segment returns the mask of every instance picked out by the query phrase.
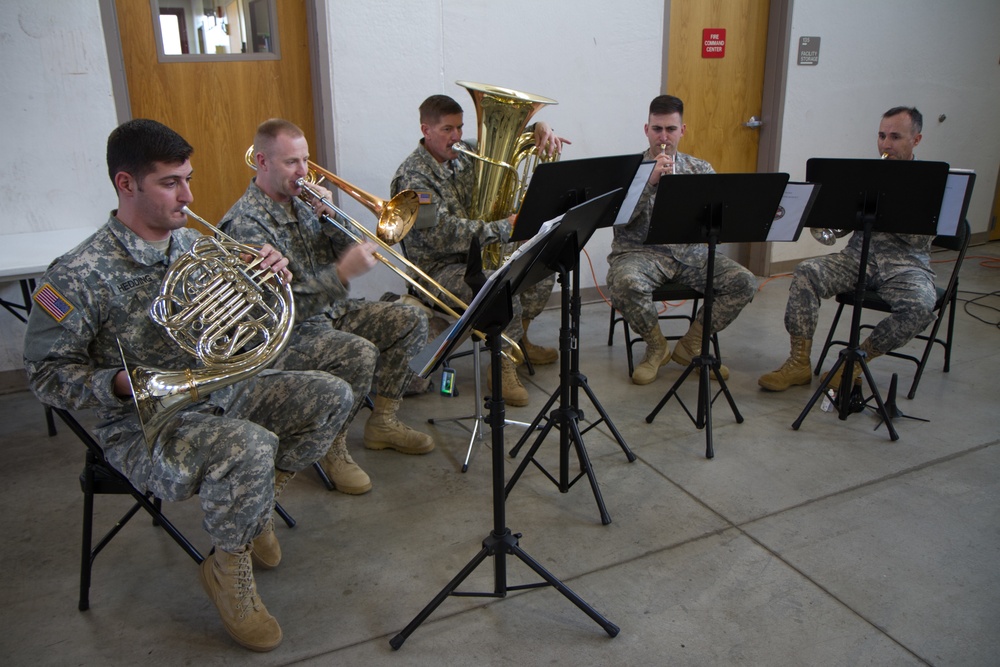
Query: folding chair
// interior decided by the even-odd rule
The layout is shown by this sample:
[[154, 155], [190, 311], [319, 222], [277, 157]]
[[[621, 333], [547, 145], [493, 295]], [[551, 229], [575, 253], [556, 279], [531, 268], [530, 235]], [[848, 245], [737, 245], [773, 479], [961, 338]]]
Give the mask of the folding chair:
[[[685, 320], [689, 325], [693, 322], [699, 306], [699, 301], [705, 298], [703, 293], [680, 283], [670, 282], [653, 291], [652, 298], [653, 302], [690, 300], [692, 304], [690, 314], [660, 314], [658, 320]], [[607, 346], [613, 346], [615, 326], [618, 322], [622, 322], [625, 339], [629, 373], [630, 378], [634, 371], [633, 346], [637, 343], [643, 341], [641, 337], [631, 337], [629, 325], [622, 315], [612, 306], [610, 313], [610, 317]], [[711, 337], [716, 358], [721, 359], [717, 334], [713, 333]], [[664, 336], [668, 340], [674, 341], [680, 339], [684, 334]]]
[[[84, 470], [80, 476], [81, 488], [84, 494], [83, 529], [82, 541], [79, 610], [84, 611], [89, 609], [89, 595], [92, 567], [97, 556], [139, 510], [143, 509], [153, 518], [153, 525], [165, 530], [195, 562], [200, 564], [204, 558], [185, 536], [162, 513], [162, 502], [150, 492], [143, 493], [134, 487], [125, 476], [107, 462], [102, 448], [87, 430], [65, 409], [46, 406], [68, 426], [87, 448]], [[133, 505], [94, 546], [93, 539], [94, 497], [101, 494], [131, 495], [135, 501]], [[275, 510], [289, 527], [294, 527], [295, 521], [277, 503]]]
[[[949, 372], [954, 328], [956, 300], [959, 273], [967, 251], [970, 239], [970, 227], [967, 220], [963, 220], [958, 229], [958, 234], [954, 236], [936, 236], [932, 242], [933, 246], [959, 252], [945, 287], [936, 286], [937, 298], [933, 309], [936, 318], [928, 334], [918, 334], [915, 338], [925, 342], [924, 349], [920, 359], [913, 355], [897, 351], [889, 351], [886, 355], [911, 361], [918, 366], [906, 398], [913, 399], [935, 342], [944, 349], [944, 361], [943, 372]], [[835, 299], [839, 304], [814, 372], [819, 374], [826, 356], [831, 346], [836, 345], [845, 346], [847, 341], [832, 339], [845, 306], [853, 307], [855, 300], [854, 292], [844, 292], [836, 295]], [[865, 290], [862, 300], [862, 308], [891, 314], [891, 307], [876, 292]], [[946, 308], [948, 324], [944, 338], [939, 337], [939, 332]], [[874, 325], [862, 324], [861, 329], [872, 329]]]

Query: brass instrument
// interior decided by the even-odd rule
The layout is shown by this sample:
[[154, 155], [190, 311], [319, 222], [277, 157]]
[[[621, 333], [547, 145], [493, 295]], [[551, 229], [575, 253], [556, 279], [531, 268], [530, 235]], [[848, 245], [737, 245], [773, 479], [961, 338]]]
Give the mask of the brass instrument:
[[[282, 281], [269, 269], [257, 268], [262, 257], [256, 249], [238, 242], [185, 207], [184, 212], [220, 236], [222, 241], [207, 235], [195, 241], [190, 250], [171, 264], [149, 311], [153, 321], [164, 327], [171, 339], [201, 362], [201, 367], [179, 370], [168, 370], [136, 366], [130, 368], [120, 341], [119, 346], [123, 364], [131, 382], [133, 399], [147, 444], [151, 446], [168, 419], [180, 409], [207, 396], [211, 392], [256, 374], [271, 364], [287, 345], [294, 323], [294, 301], [290, 285]], [[252, 257], [248, 263], [241, 258], [244, 253]]]
[[[418, 196], [413, 190], [403, 190], [387, 202], [353, 185], [313, 162], [306, 161], [310, 170], [305, 179], [298, 179], [297, 184], [304, 191], [299, 197], [306, 201], [313, 199], [322, 202], [336, 212], [353, 230], [333, 217], [325, 215], [321, 218], [336, 227], [357, 243], [361, 243], [367, 238], [375, 243], [390, 256], [440, 292], [439, 296], [384, 255], [377, 252], [372, 256], [386, 266], [423, 294], [447, 314], [457, 319], [469, 306], [404, 256], [390, 247], [402, 240], [412, 227], [418, 214]], [[333, 203], [321, 196], [309, 183], [316, 184], [321, 180], [327, 180], [359, 202], [379, 218], [374, 233]], [[504, 352], [516, 365], [524, 361], [519, 344], [504, 334], [501, 338], [510, 345], [510, 350]], [[254, 148], [252, 144], [245, 153], [245, 163], [255, 171]], [[485, 334], [473, 329], [473, 335], [485, 340]]]
[[[660, 147], [661, 154], [665, 154], [666, 148], [667, 148], [667, 144], [659, 144], [659, 149]], [[674, 167], [673, 160], [671, 160], [670, 167], [671, 167], [670, 172], [672, 175], [674, 172]]]
[[[812, 228], [811, 233], [814, 238], [824, 245], [833, 246], [838, 239], [848, 235], [852, 230], [848, 229]], [[885, 160], [890, 155], [886, 152], [880, 155], [880, 159]]]
[[[478, 134], [477, 153], [460, 142], [453, 144], [452, 149], [475, 159], [475, 183], [472, 208], [468, 217], [489, 222], [506, 218], [517, 211], [532, 173], [539, 162], [557, 160], [559, 155], [540, 155], [533, 136], [525, 130], [530, 119], [542, 106], [558, 103], [551, 99], [510, 89], [472, 82], [456, 81], [458, 85], [465, 87], [472, 97], [477, 115]], [[504, 254], [501, 244], [489, 244], [482, 249], [484, 269], [497, 269], [502, 262]]]

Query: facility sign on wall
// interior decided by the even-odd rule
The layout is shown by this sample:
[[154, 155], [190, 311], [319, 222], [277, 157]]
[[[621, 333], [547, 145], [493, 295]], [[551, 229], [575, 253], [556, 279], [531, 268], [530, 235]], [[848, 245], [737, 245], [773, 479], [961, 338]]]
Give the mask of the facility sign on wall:
[[814, 66], [818, 64], [819, 53], [820, 49], [820, 37], [816, 36], [804, 36], [799, 38], [799, 50], [798, 65]]
[[703, 30], [703, 39], [702, 58], [721, 58], [725, 56], [726, 29], [722, 28], [707, 28]]

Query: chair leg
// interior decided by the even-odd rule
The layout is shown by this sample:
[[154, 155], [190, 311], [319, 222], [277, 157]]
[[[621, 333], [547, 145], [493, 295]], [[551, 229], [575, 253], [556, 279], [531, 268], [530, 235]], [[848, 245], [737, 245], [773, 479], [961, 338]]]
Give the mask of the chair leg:
[[83, 476], [84, 505], [83, 511], [81, 557], [80, 592], [78, 607], [79, 611], [86, 611], [89, 607], [89, 590], [91, 581], [93, 524], [94, 494], [93, 489], [94, 485], [93, 470], [91, 463], [91, 455], [88, 451], [88, 459]]
[[955, 294], [953, 294], [950, 301], [949, 310], [949, 317], [946, 340], [944, 345], [945, 349], [945, 360], [943, 372], [950, 372], [950, 366], [951, 354], [955, 317], [955, 307], [956, 303]]
[[613, 305], [610, 309], [610, 316], [608, 332], [607, 346], [613, 346], [614, 336], [614, 329], [616, 322], [616, 311]]
[[634, 363], [633, 350], [632, 348], [635, 341], [631, 338], [630, 329], [628, 323], [623, 317], [622, 320], [623, 328], [626, 347], [629, 376], [630, 378], [634, 371]]
[[522, 341], [518, 341], [518, 345], [521, 351], [527, 371], [528, 371], [529, 376], [533, 376], [535, 372], [533, 365], [528, 356], [527, 350], [522, 338]]
[[321, 481], [328, 491], [332, 491], [336, 488], [332, 481], [323, 469], [319, 462], [314, 462], [312, 467]]
[[949, 312], [946, 337], [943, 342], [938, 337], [942, 321], [940, 315], [942, 311], [938, 311], [938, 315], [930, 332], [926, 337], [920, 336], [927, 339], [922, 356], [917, 363], [917, 368], [909, 390], [906, 397], [911, 400], [915, 397], [916, 391], [924, 370], [931, 354], [935, 343], [941, 344], [944, 349], [944, 367], [943, 372], [949, 372], [950, 366], [951, 338], [954, 322], [954, 308], [955, 302], [953, 298], [948, 308]]
[[823, 363], [831, 345], [832, 340], [844, 307], [844, 304], [839, 304], [825, 342], [820, 354], [817, 364], [814, 370], [814, 375], [818, 375], [821, 371]]
[[289, 528], [295, 528], [296, 522], [286, 510], [279, 503], [275, 502], [275, 506], [274, 510], [283, 520]]

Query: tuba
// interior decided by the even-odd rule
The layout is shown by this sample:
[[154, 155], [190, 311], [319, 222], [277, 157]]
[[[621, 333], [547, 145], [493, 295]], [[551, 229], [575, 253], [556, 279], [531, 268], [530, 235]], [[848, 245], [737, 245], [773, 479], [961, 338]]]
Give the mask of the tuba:
[[[527, 188], [528, 180], [539, 162], [558, 160], [558, 155], [539, 155], [532, 134], [525, 131], [531, 117], [543, 106], [558, 103], [551, 99], [510, 89], [458, 80], [457, 84], [466, 88], [472, 97], [477, 114], [478, 136], [477, 153], [460, 142], [455, 143], [452, 148], [475, 159], [475, 183], [472, 208], [468, 217], [489, 222], [505, 218], [516, 212]], [[504, 254], [501, 244], [491, 244], [483, 248], [483, 266], [487, 269], [497, 269], [503, 261]]]
[[[133, 399], [147, 444], [151, 446], [168, 419], [182, 408], [207, 396], [214, 391], [254, 375], [270, 365], [287, 345], [294, 325], [294, 301], [290, 285], [277, 279], [272, 271], [257, 266], [262, 258], [256, 249], [236, 241], [184, 207], [187, 214], [219, 235], [221, 240], [209, 235], [198, 239], [187, 253], [171, 264], [149, 311], [152, 320], [162, 326], [173, 341], [202, 363], [199, 367], [180, 370], [167, 370], [129, 365], [120, 341], [119, 346], [123, 364], [132, 385]], [[248, 263], [241, 258], [244, 253], [252, 257]]]

